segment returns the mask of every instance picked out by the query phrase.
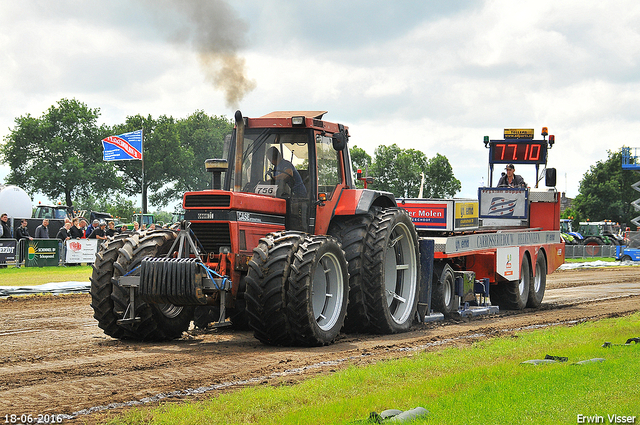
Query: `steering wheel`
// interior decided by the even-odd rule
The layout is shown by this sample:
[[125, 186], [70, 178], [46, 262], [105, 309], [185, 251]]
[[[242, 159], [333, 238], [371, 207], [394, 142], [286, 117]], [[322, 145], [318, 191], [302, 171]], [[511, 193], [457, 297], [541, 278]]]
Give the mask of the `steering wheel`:
[[274, 168], [269, 168], [271, 169], [268, 169], [265, 175], [265, 181], [272, 180], [274, 179], [274, 172], [275, 172]]

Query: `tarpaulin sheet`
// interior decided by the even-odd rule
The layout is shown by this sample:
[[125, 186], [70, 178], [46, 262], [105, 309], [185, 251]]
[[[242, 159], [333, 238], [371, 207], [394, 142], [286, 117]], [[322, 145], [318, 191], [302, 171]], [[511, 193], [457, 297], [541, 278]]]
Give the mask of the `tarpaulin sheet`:
[[46, 293], [58, 294], [79, 293], [88, 293], [90, 289], [90, 282], [67, 281], [69, 282], [56, 282], [39, 285], [27, 286], [0, 286], [0, 296], [20, 295], [24, 295]]

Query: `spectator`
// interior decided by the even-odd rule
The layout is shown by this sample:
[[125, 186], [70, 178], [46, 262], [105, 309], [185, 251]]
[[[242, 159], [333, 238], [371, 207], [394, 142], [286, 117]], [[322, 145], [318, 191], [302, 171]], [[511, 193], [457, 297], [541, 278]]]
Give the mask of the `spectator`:
[[108, 223], [108, 227], [106, 231], [106, 235], [109, 237], [113, 237], [118, 233], [119, 233], [117, 229], [115, 229], [115, 224], [113, 221], [109, 221]]
[[33, 237], [30, 236], [28, 229], [28, 222], [25, 218], [21, 220], [21, 225], [16, 230], [15, 235], [17, 240], [26, 239], [33, 240]]
[[521, 188], [526, 188], [527, 186], [522, 176], [515, 174], [515, 168], [513, 164], [508, 164], [505, 169], [506, 173], [502, 175], [498, 183], [498, 187]]
[[127, 226], [123, 224], [120, 230], [120, 233], [123, 233], [128, 231], [129, 230]]
[[107, 239], [106, 230], [105, 232], [106, 224], [103, 220], [102, 222], [98, 222], [98, 227], [94, 228], [94, 230], [93, 230], [88, 238], [90, 239], [94, 239], [105, 240]]
[[43, 218], [42, 224], [36, 228], [35, 235], [35, 239], [50, 239], [48, 226], [49, 224], [49, 220], [45, 218], [44, 220]]
[[8, 220], [8, 214], [3, 212], [0, 216], [0, 238], [7, 239], [11, 239], [12, 237], [10, 227]]
[[56, 236], [57, 239], [59, 239], [64, 242], [65, 241], [69, 239], [71, 239], [70, 228], [71, 230], [72, 225], [71, 221], [65, 221], [65, 222], [64, 226], [60, 228]]
[[155, 230], [156, 228], [156, 227], [155, 223], [151, 223], [148, 229], [149, 230]]
[[80, 219], [80, 230], [82, 231], [82, 235], [81, 238], [86, 238], [87, 234], [86, 235], [87, 228], [87, 224], [86, 220], [82, 219], [81, 221]]
[[133, 230], [134, 232], [138, 232], [140, 230], [140, 226], [138, 222], [133, 222], [134, 226]]
[[80, 222], [78, 217], [74, 218], [72, 222], [72, 226], [69, 230], [70, 237], [74, 239], [81, 239], [83, 235], [83, 231], [80, 228]]
[[99, 228], [99, 220], [95, 219], [94, 219], [91, 225], [89, 225], [85, 232], [85, 236], [88, 238], [89, 238], [93, 231], [95, 229]]

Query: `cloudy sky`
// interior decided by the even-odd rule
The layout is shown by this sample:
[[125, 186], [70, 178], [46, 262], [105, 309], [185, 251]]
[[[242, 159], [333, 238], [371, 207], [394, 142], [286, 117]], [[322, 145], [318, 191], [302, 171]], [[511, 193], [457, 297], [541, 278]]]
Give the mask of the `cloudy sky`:
[[[476, 197], [479, 182], [488, 178], [488, 152], [482, 138], [501, 139], [504, 128], [535, 128], [537, 139], [543, 125], [557, 138], [549, 154], [549, 166], [558, 169], [558, 189], [575, 198], [579, 182], [588, 168], [622, 146], [640, 146], [640, 47], [640, 4], [637, 0], [605, 1], [578, 0], [492, 1], [326, 0], [308, 1], [260, 0], [208, 1], [148, 0], [75, 1], [0, 0], [0, 135], [5, 138], [18, 115], [40, 116], [61, 98], [75, 98], [101, 111], [100, 121], [111, 125], [123, 122], [129, 114], [171, 115], [180, 119], [197, 110], [230, 117], [238, 107], [246, 117], [260, 116], [275, 110], [328, 110], [325, 119], [350, 126], [351, 144], [363, 148], [372, 155], [377, 145], [395, 143], [404, 148], [421, 149], [429, 158], [439, 153], [447, 157], [463, 187], [458, 197]], [[530, 185], [536, 181], [533, 166], [519, 166], [517, 170]], [[9, 169], [0, 164], [0, 183]]]

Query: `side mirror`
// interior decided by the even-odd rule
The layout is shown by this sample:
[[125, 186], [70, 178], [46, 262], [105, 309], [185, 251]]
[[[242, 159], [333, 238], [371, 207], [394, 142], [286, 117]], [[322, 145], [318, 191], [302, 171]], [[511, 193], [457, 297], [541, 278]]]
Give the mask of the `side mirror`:
[[547, 168], [545, 172], [545, 185], [548, 187], [555, 187], [556, 185], [556, 169], [554, 168]]
[[334, 150], [338, 151], [342, 151], [346, 146], [347, 142], [347, 138], [345, 134], [342, 132], [338, 132], [340, 133], [334, 133], [332, 137], [332, 143]]

